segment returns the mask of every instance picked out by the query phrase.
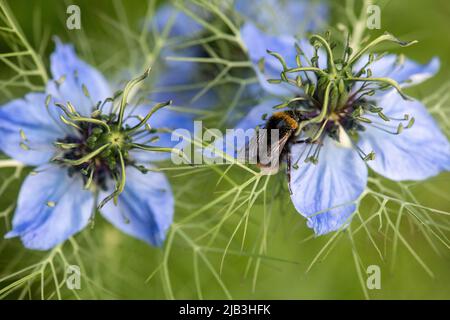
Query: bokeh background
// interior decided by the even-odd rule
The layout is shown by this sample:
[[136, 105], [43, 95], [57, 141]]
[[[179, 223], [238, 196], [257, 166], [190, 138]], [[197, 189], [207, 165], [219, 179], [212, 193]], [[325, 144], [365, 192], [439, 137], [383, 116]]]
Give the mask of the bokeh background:
[[[380, 231], [378, 220], [368, 226], [373, 239], [361, 231], [353, 237], [344, 232], [336, 237], [330, 235], [314, 238], [300, 215], [296, 213], [283, 186], [283, 173], [271, 180], [266, 190], [270, 201], [270, 215], [261, 198], [256, 201], [249, 219], [244, 244], [241, 249], [243, 229], [239, 229], [221, 267], [224, 250], [243, 213], [239, 211], [222, 225], [214, 242], [203, 241], [202, 233], [214, 227], [231, 199], [216, 203], [202, 211], [198, 218], [174, 231], [166, 248], [153, 248], [121, 233], [98, 216], [94, 228], [86, 230], [54, 252], [37, 252], [24, 249], [19, 240], [0, 240], [0, 298], [40, 298], [44, 287], [44, 298], [131, 299], [198, 298], [289, 299], [450, 299], [450, 255], [448, 238], [450, 227], [450, 173], [444, 173], [428, 181], [407, 186], [424, 209], [423, 215], [437, 216], [441, 241], [434, 237], [433, 233], [413, 222], [414, 218], [406, 212], [400, 222], [398, 203], [389, 204], [388, 212], [396, 229], [385, 233], [386, 219]], [[133, 35], [143, 25], [148, 6], [147, 0], [108, 1], [13, 0], [7, 3], [23, 33], [48, 68], [48, 58], [53, 49], [52, 35], [74, 43], [81, 57], [116, 79], [120, 78], [120, 70], [138, 70], [143, 57]], [[408, 90], [409, 94], [428, 103], [448, 136], [450, 132], [450, 99], [446, 98], [450, 83], [450, 2], [445, 0], [394, 0], [373, 2], [381, 6], [381, 29], [367, 32], [372, 38], [386, 30], [402, 39], [419, 39], [418, 45], [401, 49], [390, 46], [386, 48], [423, 63], [437, 55], [441, 61], [441, 69], [437, 76], [418, 86]], [[226, 183], [217, 184], [221, 171], [207, 169], [188, 171], [167, 171], [177, 197], [176, 222], [181, 221], [214, 200], [228, 189]], [[18, 179], [11, 180], [14, 174], [14, 169], [0, 169], [0, 182], [7, 187], [0, 189], [0, 237], [8, 230], [12, 214], [10, 209], [28, 168], [18, 174]], [[82, 290], [67, 290], [63, 282], [66, 263], [80, 265], [82, 272]], [[81, 8], [82, 30], [69, 30], [65, 27], [66, 9], [69, 4], [76, 4]], [[380, 290], [365, 289], [366, 269], [368, 265], [379, 265], [381, 270], [382, 286]], [[342, 21], [344, 1], [330, 1], [331, 27]], [[23, 88], [10, 88], [0, 96], [1, 104], [28, 91]], [[362, 202], [360, 210], [362, 218], [377, 209], [372, 199]], [[242, 183], [248, 178], [237, 169], [227, 173], [231, 179]], [[379, 179], [383, 188], [392, 188], [405, 196], [404, 202], [409, 201], [403, 188]], [[11, 71], [0, 61], [0, 70], [2, 82]], [[2, 53], [11, 46], [2, 38], [0, 48]], [[264, 253], [259, 252], [263, 237], [267, 241]], [[448, 214], [437, 213], [426, 208], [434, 208]], [[378, 245], [382, 257], [373, 245], [372, 240]], [[157, 7], [165, 1], [156, 1], [153, 6]]]

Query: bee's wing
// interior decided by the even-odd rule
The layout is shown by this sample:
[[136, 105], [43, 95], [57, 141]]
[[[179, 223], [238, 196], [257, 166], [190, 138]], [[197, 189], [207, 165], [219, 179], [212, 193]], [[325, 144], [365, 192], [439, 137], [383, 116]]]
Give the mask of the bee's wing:
[[290, 136], [290, 133], [286, 134], [278, 139], [271, 141], [270, 146], [264, 147], [268, 142], [268, 138], [267, 134], [268, 130], [259, 130], [246, 146], [241, 149], [238, 154], [238, 159], [243, 162], [254, 164], [261, 164], [265, 166], [278, 165], [279, 159], [282, 151], [286, 143]]
[[249, 143], [245, 146], [248, 157], [248, 163], [255, 164], [259, 162], [259, 157], [258, 155], [260, 148], [261, 143], [266, 143], [267, 141], [267, 130], [258, 130]]
[[261, 140], [265, 140], [265, 131], [267, 130], [258, 130], [252, 138], [237, 152], [237, 158], [239, 162], [243, 163], [247, 163], [256, 164], [258, 160], [258, 149], [259, 141]]
[[279, 139], [271, 143], [269, 151], [265, 150], [261, 152], [264, 157], [266, 157], [266, 159], [259, 159], [260, 163], [264, 166], [271, 167], [278, 167], [280, 159], [281, 154], [283, 149], [291, 134], [291, 132], [287, 133]]

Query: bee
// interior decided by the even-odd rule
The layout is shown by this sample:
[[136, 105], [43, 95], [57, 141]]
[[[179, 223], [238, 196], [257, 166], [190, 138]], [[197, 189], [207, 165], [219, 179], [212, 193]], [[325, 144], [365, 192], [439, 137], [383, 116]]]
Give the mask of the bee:
[[306, 140], [300, 140], [295, 134], [302, 118], [299, 112], [295, 110], [274, 112], [266, 121], [262, 129], [258, 129], [256, 133], [245, 147], [240, 156], [245, 158], [250, 163], [255, 163], [261, 170], [262, 174], [269, 175], [276, 174], [279, 170], [279, 166], [280, 162], [286, 160], [287, 164], [287, 175], [289, 191], [292, 195], [290, 184], [291, 172], [291, 148], [293, 144], [304, 143]]

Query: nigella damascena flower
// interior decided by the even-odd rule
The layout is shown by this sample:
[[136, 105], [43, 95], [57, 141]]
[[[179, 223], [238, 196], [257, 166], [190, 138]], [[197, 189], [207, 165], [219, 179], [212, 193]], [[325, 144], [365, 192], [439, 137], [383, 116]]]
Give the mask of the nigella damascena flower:
[[[450, 168], [450, 144], [426, 109], [420, 102], [403, 95], [402, 88], [425, 80], [437, 72], [440, 62], [434, 58], [427, 66], [393, 55], [376, 55], [367, 53], [375, 45], [384, 41], [392, 41], [404, 46], [411, 44], [399, 41], [389, 34], [381, 36], [355, 52], [347, 44], [344, 50], [344, 56], [336, 57], [327, 38], [314, 34], [309, 41], [303, 40], [298, 43], [292, 36], [271, 36], [263, 33], [252, 24], [246, 24], [242, 30], [242, 38], [248, 49], [248, 53], [263, 86], [272, 96], [253, 109], [237, 124], [237, 128], [274, 127], [288, 129], [289, 137], [281, 147], [288, 163], [287, 167], [292, 201], [297, 211], [308, 219], [308, 225], [319, 235], [340, 229], [348, 224], [356, 207], [356, 202], [366, 187], [369, 167], [377, 173], [395, 181], [426, 179]], [[237, 149], [244, 147], [238, 144]]]
[[[72, 46], [57, 42], [55, 51], [51, 56], [51, 70], [53, 78], [46, 86], [46, 92], [29, 93], [22, 99], [13, 100], [0, 108], [0, 149], [7, 155], [27, 165], [38, 167], [25, 179], [21, 188], [13, 221], [13, 228], [5, 237], [19, 237], [27, 248], [44, 250], [54, 247], [81, 230], [92, 220], [97, 208], [105, 218], [122, 231], [155, 246], [161, 245], [173, 219], [174, 199], [167, 178], [161, 173], [152, 171], [151, 162], [157, 159], [158, 153], [174, 150], [153, 145], [158, 138], [159, 128], [168, 128], [176, 122], [176, 118], [170, 118], [170, 124], [166, 125], [167, 120], [158, 116], [157, 110], [169, 103], [161, 103], [153, 107], [142, 105], [129, 105], [128, 97], [133, 88], [146, 77], [147, 73], [129, 82], [123, 91], [113, 93], [101, 73], [77, 57]], [[175, 126], [183, 126], [183, 118]]]

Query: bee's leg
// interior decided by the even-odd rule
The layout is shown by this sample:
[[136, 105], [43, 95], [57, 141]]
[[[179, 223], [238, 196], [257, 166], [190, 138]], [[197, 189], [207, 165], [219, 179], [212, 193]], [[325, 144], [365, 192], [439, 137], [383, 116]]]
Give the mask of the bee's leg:
[[304, 139], [306, 140], [299, 140], [291, 142], [291, 144], [295, 144], [294, 145], [296, 144], [309, 143], [309, 139]]
[[291, 195], [293, 194], [291, 187], [291, 152], [290, 148], [288, 148], [287, 155], [287, 166], [286, 171], [288, 183], [288, 188]]

